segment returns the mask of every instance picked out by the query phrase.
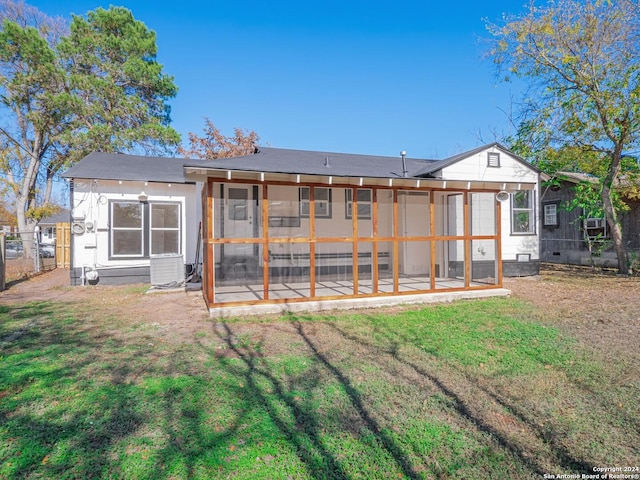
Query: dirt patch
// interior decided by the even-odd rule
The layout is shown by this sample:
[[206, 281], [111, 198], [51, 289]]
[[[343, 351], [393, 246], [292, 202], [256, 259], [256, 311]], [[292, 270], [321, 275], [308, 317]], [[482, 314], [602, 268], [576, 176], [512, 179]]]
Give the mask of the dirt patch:
[[[602, 350], [603, 354], [615, 360], [622, 355], [640, 365], [640, 350], [637, 345], [640, 334], [640, 279], [633, 277], [621, 277], [610, 271], [593, 270], [586, 268], [544, 265], [538, 277], [508, 278], [504, 280], [504, 286], [512, 291], [513, 296], [532, 303], [540, 308], [537, 314], [538, 320], [564, 329], [588, 346]], [[69, 269], [56, 269], [14, 284], [7, 290], [0, 293], [0, 304], [5, 304], [40, 301], [76, 302], [91, 306], [95, 315], [125, 315], [142, 323], [157, 323], [160, 329], [183, 338], [210, 328], [208, 313], [200, 291], [145, 294], [147, 285], [80, 287], [69, 287]], [[259, 339], [264, 335], [263, 328], [257, 326], [265, 321], [260, 321], [252, 325], [256, 328], [253, 337]], [[378, 310], [396, 311], [405, 308], [420, 308], [414, 307], [396, 307]]]
[[613, 271], [594, 270], [587, 268], [553, 265], [544, 265], [539, 277], [512, 279], [504, 279], [504, 286], [511, 290], [514, 296], [530, 302], [539, 307], [537, 318], [544, 323], [551, 324], [567, 331], [587, 347], [599, 350], [604, 356], [616, 361], [622, 358], [636, 364], [640, 364], [640, 350], [637, 345], [640, 334], [640, 279], [636, 277], [618, 276]]
[[208, 318], [208, 312], [200, 291], [177, 291], [149, 294], [145, 293], [149, 286], [141, 284], [118, 286], [70, 287], [69, 269], [56, 269], [16, 283], [0, 294], [0, 305], [30, 302], [50, 301], [74, 303], [80, 305], [94, 317], [121, 316], [140, 323], [155, 323], [170, 336], [184, 338], [192, 338], [194, 333], [200, 331], [208, 324], [203, 322]]

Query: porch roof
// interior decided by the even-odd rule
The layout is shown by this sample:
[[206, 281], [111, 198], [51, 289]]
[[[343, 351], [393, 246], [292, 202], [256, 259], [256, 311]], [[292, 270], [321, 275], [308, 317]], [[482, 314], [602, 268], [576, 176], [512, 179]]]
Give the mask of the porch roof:
[[[203, 169], [262, 172], [272, 173], [349, 177], [388, 178], [404, 178], [402, 160], [400, 156], [396, 157], [299, 150], [264, 147], [258, 147], [256, 153], [249, 155], [230, 158], [224, 158], [191, 164], [186, 162], [185, 167], [195, 167]], [[417, 172], [429, 165], [442, 163], [442, 161], [405, 158], [407, 177], [411, 178], [415, 176]]]
[[[185, 163], [185, 173], [227, 179], [286, 181], [298, 183], [315, 183], [361, 185], [365, 183], [369, 185], [442, 188], [443, 189], [472, 189], [503, 190], [510, 191], [535, 189], [535, 183], [475, 180], [449, 180], [430, 175], [446, 166], [468, 157], [477, 151], [466, 152], [444, 160], [433, 160], [410, 158], [405, 159], [407, 174], [403, 176], [403, 166], [401, 157], [394, 157], [285, 149], [266, 147], [259, 147], [254, 154], [244, 156], [189, 163]], [[477, 148], [478, 152], [494, 144]]]

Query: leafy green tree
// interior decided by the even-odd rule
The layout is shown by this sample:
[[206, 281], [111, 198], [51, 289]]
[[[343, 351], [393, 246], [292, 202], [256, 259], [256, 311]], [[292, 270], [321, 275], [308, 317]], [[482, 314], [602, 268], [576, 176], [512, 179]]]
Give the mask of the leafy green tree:
[[[100, 8], [88, 13], [86, 17], [74, 16], [67, 30], [61, 32], [59, 19], [52, 19], [25, 4], [5, 0], [0, 5], [0, 16], [4, 19], [0, 31], [0, 112], [5, 123], [0, 129], [0, 179], [6, 182], [14, 198], [19, 229], [24, 232], [32, 231], [39, 218], [49, 210], [52, 182], [62, 168], [70, 165], [94, 150], [113, 152], [141, 149], [157, 152], [169, 149], [179, 142], [179, 135], [170, 126], [170, 111], [166, 101], [175, 96], [177, 90], [172, 78], [162, 72], [162, 66], [156, 60], [156, 35], [126, 9], [120, 7]], [[24, 239], [27, 243], [31, 240], [27, 234]]]
[[501, 24], [489, 24], [488, 28], [495, 38], [489, 53], [505, 79], [515, 76], [530, 80], [530, 88], [524, 99], [516, 144], [521, 153], [537, 159], [541, 166], [556, 169], [564, 165], [598, 177], [598, 192], [617, 256], [619, 273], [628, 273], [628, 255], [623, 241], [615, 190], [621, 183], [632, 184], [637, 173], [637, 165], [625, 161], [625, 154], [635, 151], [640, 145], [640, 41], [640, 10], [635, 0], [551, 0], [543, 7], [537, 7], [532, 3], [522, 15], [507, 16]]

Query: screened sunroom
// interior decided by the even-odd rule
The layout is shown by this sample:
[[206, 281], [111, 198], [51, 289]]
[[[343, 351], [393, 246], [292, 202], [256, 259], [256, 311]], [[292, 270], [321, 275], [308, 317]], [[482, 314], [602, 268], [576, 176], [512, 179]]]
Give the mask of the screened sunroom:
[[[266, 149], [270, 153], [256, 162], [247, 162], [257, 155], [209, 162], [204, 169], [201, 164], [193, 173], [206, 174], [202, 195], [203, 215], [203, 291], [210, 309], [263, 304], [292, 304], [302, 302], [334, 302], [340, 300], [379, 297], [399, 297], [447, 292], [498, 289], [502, 288], [501, 235], [501, 203], [495, 198], [498, 191], [534, 188], [530, 185], [505, 182], [447, 180], [395, 174], [389, 167], [390, 158], [341, 155], [349, 159], [322, 157], [318, 152], [303, 152]], [[407, 160], [409, 166], [415, 173], [425, 162]], [[294, 173], [288, 173], [278, 159], [290, 155], [287, 165]], [[371, 176], [353, 175], [366, 170]]]
[[205, 295], [210, 306], [289, 302], [368, 296], [416, 294], [448, 289], [455, 290], [493, 288], [501, 286], [500, 258], [499, 207], [494, 191], [463, 191], [422, 188], [307, 184], [225, 182], [212, 180], [207, 185], [207, 219], [205, 259], [206, 265]]

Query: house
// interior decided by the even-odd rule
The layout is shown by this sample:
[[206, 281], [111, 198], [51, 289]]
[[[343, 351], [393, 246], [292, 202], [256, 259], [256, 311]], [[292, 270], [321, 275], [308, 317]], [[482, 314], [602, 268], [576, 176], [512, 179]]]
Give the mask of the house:
[[93, 153], [64, 174], [72, 182], [73, 220], [79, 224], [73, 243], [72, 284], [88, 278], [103, 283], [150, 280], [159, 258], [164, 263], [166, 254], [178, 257], [186, 264], [195, 259], [201, 222], [203, 294], [213, 316], [231, 307], [268, 306], [274, 310], [367, 304], [374, 300], [408, 302], [456, 292], [495, 293], [502, 288], [502, 276], [534, 275], [539, 271], [539, 229], [536, 202], [538, 197], [539, 171], [495, 142], [444, 160], [427, 160], [258, 147], [254, 154], [235, 158], [200, 161]]
[[186, 270], [184, 265], [195, 260], [200, 216], [199, 194], [195, 182], [185, 179], [184, 165], [193, 160], [116, 154], [92, 153], [65, 172], [64, 177], [70, 180], [70, 193], [72, 210], [71, 277], [71, 285], [83, 285], [88, 283], [115, 284], [151, 282], [150, 259], [155, 257], [172, 262], [176, 275]]
[[69, 224], [70, 218], [70, 211], [66, 209], [61, 209], [61, 210], [49, 216], [42, 219], [37, 223], [40, 228], [40, 238], [39, 240], [42, 245], [55, 245], [57, 233], [57, 225], [61, 223]]
[[[582, 182], [593, 182], [594, 178], [581, 173], [567, 172], [558, 172], [559, 181], [548, 187], [543, 187], [540, 198], [541, 210], [540, 250], [541, 260], [545, 262], [578, 265], [593, 265], [613, 268], [618, 266], [617, 259], [609, 229], [605, 218], [601, 215], [590, 215], [581, 208], [569, 208], [575, 196], [575, 186]], [[626, 199], [629, 210], [621, 213], [620, 218], [624, 241], [628, 252], [637, 257], [640, 252], [640, 199]]]

